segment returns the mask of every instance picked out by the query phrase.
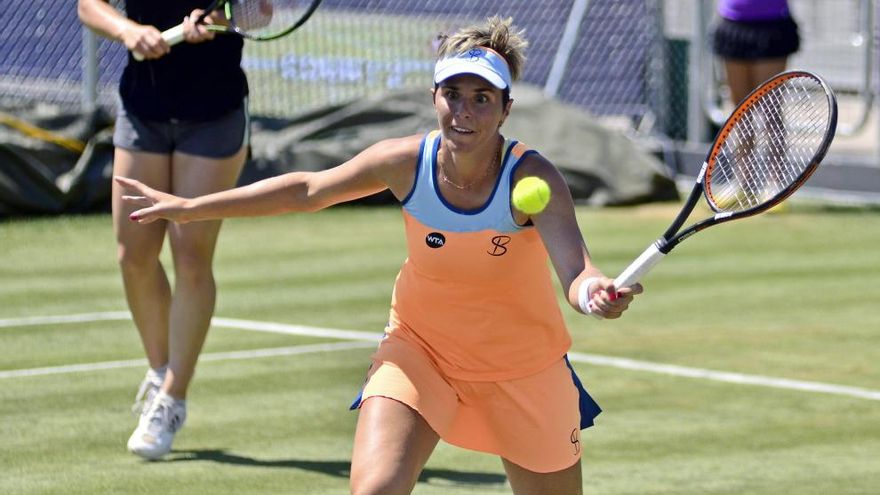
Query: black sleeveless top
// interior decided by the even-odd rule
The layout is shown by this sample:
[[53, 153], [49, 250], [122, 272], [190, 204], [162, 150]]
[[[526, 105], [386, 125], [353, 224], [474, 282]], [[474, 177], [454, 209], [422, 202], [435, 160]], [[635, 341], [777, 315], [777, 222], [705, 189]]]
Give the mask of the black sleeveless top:
[[[125, 111], [146, 120], [166, 121], [172, 119], [184, 121], [202, 121], [213, 120], [239, 108], [248, 92], [246, 76], [240, 66], [244, 41], [238, 36], [218, 33], [214, 39], [198, 44], [181, 43], [174, 46], [168, 54], [158, 59], [138, 62], [129, 55], [128, 63], [121, 78], [119, 91]], [[204, 8], [210, 4], [211, 0], [126, 0], [126, 11], [129, 18], [141, 24], [152, 25], [161, 31], [179, 24], [194, 8]]]

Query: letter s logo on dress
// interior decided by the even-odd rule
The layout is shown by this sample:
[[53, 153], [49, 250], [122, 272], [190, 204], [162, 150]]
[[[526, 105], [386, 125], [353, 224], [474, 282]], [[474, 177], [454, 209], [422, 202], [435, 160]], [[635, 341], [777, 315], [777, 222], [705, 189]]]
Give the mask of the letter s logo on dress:
[[425, 241], [428, 247], [436, 249], [444, 246], [445, 242], [445, 236], [441, 233], [437, 232], [433, 232], [426, 235]]
[[508, 250], [506, 246], [511, 240], [511, 236], [502, 235], [492, 237], [491, 242], [493, 246], [491, 250], [486, 252], [492, 256], [501, 256], [505, 254]]

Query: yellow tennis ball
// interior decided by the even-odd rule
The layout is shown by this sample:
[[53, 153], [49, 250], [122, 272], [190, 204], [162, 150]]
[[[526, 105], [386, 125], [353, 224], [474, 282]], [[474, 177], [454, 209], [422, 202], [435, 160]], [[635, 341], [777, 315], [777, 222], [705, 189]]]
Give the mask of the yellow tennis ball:
[[530, 215], [539, 213], [544, 210], [551, 198], [551, 194], [549, 186], [543, 179], [533, 176], [529, 176], [520, 180], [513, 189], [512, 196], [512, 202], [513, 206], [522, 212]]

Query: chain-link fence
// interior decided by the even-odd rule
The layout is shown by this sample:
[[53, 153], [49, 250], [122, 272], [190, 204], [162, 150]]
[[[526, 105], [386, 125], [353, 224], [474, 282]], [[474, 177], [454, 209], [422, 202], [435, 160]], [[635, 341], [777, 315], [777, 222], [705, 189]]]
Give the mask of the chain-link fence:
[[[623, 116], [635, 123], [654, 113], [661, 92], [657, 48], [662, 47], [661, 2], [649, 0], [584, 1], [556, 0], [537, 2], [530, 0], [451, 1], [367, 0], [326, 0], [306, 26], [288, 38], [270, 43], [247, 43], [244, 65], [251, 81], [253, 114], [284, 117], [320, 106], [409, 87], [429, 87], [438, 34], [496, 15], [509, 16], [526, 32], [531, 44], [523, 81], [547, 88], [557, 97], [601, 115]], [[12, 7], [11, 0], [0, 0], [0, 21], [7, 31], [0, 41], [5, 56], [0, 66], [4, 99], [47, 102], [74, 107], [94, 94], [98, 104], [112, 109], [116, 81], [126, 59], [121, 45], [101, 39], [95, 43], [95, 60], [90, 60], [88, 40], [76, 18], [74, 1], [36, 0]], [[87, 74], [90, 62], [97, 70], [95, 75]]]
[[[300, 30], [281, 40], [266, 43], [248, 42], [243, 63], [250, 79], [252, 114], [274, 117], [287, 117], [322, 106], [412, 87], [429, 88], [437, 35], [497, 14], [512, 17], [531, 42], [523, 81], [543, 88], [546, 94], [626, 126], [677, 139], [705, 140], [695, 129], [724, 98], [723, 82], [707, 48], [707, 35], [714, 17], [715, 0], [423, 0], [325, 0], [315, 16]], [[121, 45], [86, 33], [76, 17], [76, 2], [65, 0], [0, 1], [0, 50], [0, 90], [4, 107], [43, 102], [70, 108], [95, 104], [112, 111], [116, 84], [127, 57]], [[871, 124], [867, 116], [872, 105], [874, 70], [867, 48], [874, 44], [873, 0], [791, 0], [792, 9], [801, 26], [804, 44], [791, 65], [820, 71], [845, 97], [840, 120], [858, 133]], [[112, 1], [120, 9], [124, 2]]]

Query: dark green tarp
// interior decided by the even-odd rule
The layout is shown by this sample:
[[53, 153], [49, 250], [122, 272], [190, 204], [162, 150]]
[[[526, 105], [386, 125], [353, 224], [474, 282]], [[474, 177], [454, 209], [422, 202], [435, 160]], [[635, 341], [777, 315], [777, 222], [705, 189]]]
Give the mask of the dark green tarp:
[[[107, 210], [109, 205], [112, 152], [112, 119], [104, 113], [67, 114], [40, 107], [6, 109], [0, 124], [0, 215], [45, 214]], [[593, 117], [581, 110], [544, 98], [535, 87], [518, 86], [513, 89], [514, 109], [501, 131], [540, 151], [562, 170], [577, 202], [595, 205], [623, 205], [678, 198], [672, 174], [659, 159], [623, 134], [600, 126]], [[378, 140], [429, 131], [437, 126], [429, 90], [396, 92], [381, 98], [370, 98], [320, 109], [286, 120], [254, 118], [251, 137], [252, 153], [240, 184], [294, 170], [320, 170], [339, 164]], [[389, 194], [380, 194], [365, 201], [384, 203], [392, 200]]]

